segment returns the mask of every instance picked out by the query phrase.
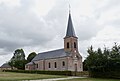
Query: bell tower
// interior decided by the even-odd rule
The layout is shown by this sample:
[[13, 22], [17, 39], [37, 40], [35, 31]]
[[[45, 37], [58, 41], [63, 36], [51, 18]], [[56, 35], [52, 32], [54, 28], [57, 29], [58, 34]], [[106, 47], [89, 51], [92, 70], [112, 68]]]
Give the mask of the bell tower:
[[76, 36], [73, 25], [70, 11], [69, 14], [68, 23], [67, 27], [66, 36], [64, 38], [64, 48], [65, 52], [78, 52], [78, 38]]

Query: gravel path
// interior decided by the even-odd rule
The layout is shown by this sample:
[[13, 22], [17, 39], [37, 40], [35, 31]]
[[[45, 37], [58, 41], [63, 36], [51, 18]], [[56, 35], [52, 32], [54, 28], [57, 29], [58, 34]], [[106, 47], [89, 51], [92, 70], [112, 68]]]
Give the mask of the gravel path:
[[54, 81], [61, 80], [65, 80], [77, 78], [87, 78], [85, 77], [77, 77], [71, 76], [73, 77], [61, 78], [57, 78], [51, 79], [47, 79], [35, 80], [24, 80], [27, 81]]

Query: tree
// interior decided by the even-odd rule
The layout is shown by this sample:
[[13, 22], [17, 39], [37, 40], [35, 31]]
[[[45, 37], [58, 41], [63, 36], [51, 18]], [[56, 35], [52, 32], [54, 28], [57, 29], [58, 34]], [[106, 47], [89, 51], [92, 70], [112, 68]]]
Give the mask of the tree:
[[12, 58], [11, 59], [9, 63], [10, 66], [13, 67], [17, 68], [18, 69], [25, 69], [26, 60], [25, 59], [25, 54], [23, 50], [24, 49], [19, 49], [15, 50], [15, 51]]
[[[102, 73], [103, 74], [106, 74], [107, 78], [108, 76], [111, 77], [115, 76], [120, 77], [120, 74], [117, 73], [120, 73], [120, 68], [119, 70], [120, 66], [120, 46], [115, 43], [115, 45], [110, 49], [104, 48], [103, 52], [101, 49], [102, 48], [99, 48], [95, 51], [94, 52], [92, 45], [89, 49], [88, 47], [88, 52], [89, 54], [87, 58], [86, 58], [84, 62], [84, 66], [87, 71], [87, 68], [89, 72], [92, 73], [93, 73], [94, 76], [96, 76], [100, 74], [101, 74], [102, 77]], [[108, 73], [112, 75], [113, 73], [113, 76], [108, 75], [107, 71]], [[100, 73], [97, 73], [98, 72]], [[97, 74], [94, 74], [95, 73]], [[116, 75], [117, 74], [119, 75]], [[106, 75], [103, 75], [104, 76]]]
[[93, 47], [91, 45], [90, 49], [89, 47], [87, 51], [89, 54], [87, 58], [86, 58], [84, 63], [85, 65], [88, 69], [89, 71], [90, 68], [95, 66], [96, 64], [96, 59], [97, 61], [96, 57], [97, 59], [97, 53], [96, 55], [97, 52], [93, 50]]
[[31, 62], [33, 58], [37, 55], [35, 52], [33, 52], [29, 54], [27, 58], [27, 62]]

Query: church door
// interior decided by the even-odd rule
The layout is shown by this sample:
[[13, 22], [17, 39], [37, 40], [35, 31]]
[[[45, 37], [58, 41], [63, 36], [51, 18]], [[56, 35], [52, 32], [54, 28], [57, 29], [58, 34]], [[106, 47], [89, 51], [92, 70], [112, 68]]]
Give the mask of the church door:
[[75, 64], [75, 77], [77, 73], [77, 64]]

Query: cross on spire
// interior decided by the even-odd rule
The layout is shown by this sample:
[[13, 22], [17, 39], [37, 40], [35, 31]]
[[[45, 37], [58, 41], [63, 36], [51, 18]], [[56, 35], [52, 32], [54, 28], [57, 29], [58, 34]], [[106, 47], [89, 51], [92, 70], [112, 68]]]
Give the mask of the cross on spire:
[[71, 13], [71, 7], [69, 2], [69, 13]]

